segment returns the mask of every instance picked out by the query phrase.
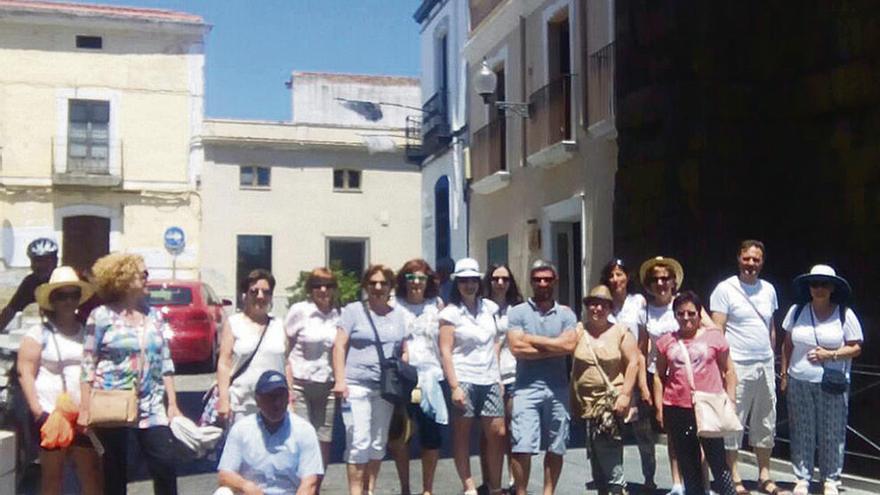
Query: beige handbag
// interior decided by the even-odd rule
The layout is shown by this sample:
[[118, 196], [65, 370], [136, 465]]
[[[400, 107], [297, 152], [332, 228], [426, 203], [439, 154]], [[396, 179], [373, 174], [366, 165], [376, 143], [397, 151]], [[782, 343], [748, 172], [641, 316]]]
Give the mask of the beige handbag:
[[738, 418], [734, 404], [725, 392], [714, 393], [697, 391], [695, 387], [694, 376], [690, 356], [686, 347], [682, 341], [678, 340], [679, 345], [684, 356], [685, 364], [689, 385], [692, 391], [692, 397], [697, 428], [697, 436], [707, 438], [722, 438], [730, 434], [741, 432], [743, 428]]
[[[143, 329], [140, 329], [138, 336], [140, 351], [137, 366], [135, 383], [133, 389], [109, 390], [92, 388], [90, 398], [88, 426], [93, 427], [132, 427], [137, 426], [139, 414], [139, 402], [138, 393], [144, 357]], [[96, 345], [96, 352], [100, 345], [100, 341]]]

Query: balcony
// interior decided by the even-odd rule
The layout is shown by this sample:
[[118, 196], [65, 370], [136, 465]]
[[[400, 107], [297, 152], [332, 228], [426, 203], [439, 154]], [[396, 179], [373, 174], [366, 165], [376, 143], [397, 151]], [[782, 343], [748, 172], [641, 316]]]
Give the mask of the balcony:
[[593, 136], [599, 138], [613, 139], [616, 137], [615, 118], [615, 99], [614, 90], [615, 64], [614, 41], [588, 56], [588, 71], [586, 109], [588, 132]]
[[527, 133], [527, 161], [530, 165], [548, 168], [559, 164], [573, 158], [576, 144], [573, 138], [571, 105], [572, 97], [572, 83], [573, 75], [565, 74], [534, 92], [529, 98], [531, 117], [528, 122]]
[[507, 186], [510, 179], [509, 173], [506, 169], [506, 123], [504, 117], [500, 117], [473, 133], [471, 143], [471, 168], [473, 181], [471, 187], [476, 192], [482, 194], [489, 194]]
[[105, 187], [119, 186], [122, 182], [122, 143], [118, 140], [112, 140], [84, 145], [77, 143], [71, 144], [66, 136], [55, 136], [53, 140], [53, 174], [52, 181], [54, 185], [69, 186]]
[[427, 156], [432, 155], [445, 148], [451, 140], [451, 135], [448, 115], [447, 92], [445, 88], [442, 88], [424, 103], [422, 110], [422, 114], [423, 120], [421, 125], [422, 137], [422, 151]]
[[422, 144], [421, 129], [422, 121], [420, 117], [416, 116], [407, 116], [405, 130], [405, 156], [407, 161], [411, 163], [420, 164], [426, 158], [426, 154], [422, 151]]
[[500, 4], [505, 0], [470, 0], [469, 5], [471, 24], [471, 31], [475, 28]]

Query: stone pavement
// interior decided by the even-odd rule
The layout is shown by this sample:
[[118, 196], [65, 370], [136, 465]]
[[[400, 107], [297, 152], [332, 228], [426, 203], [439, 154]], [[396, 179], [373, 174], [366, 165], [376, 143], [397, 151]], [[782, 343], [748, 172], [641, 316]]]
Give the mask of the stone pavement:
[[[559, 495], [596, 493], [594, 489], [585, 489], [585, 483], [591, 478], [589, 462], [586, 458], [584, 449], [573, 449], [568, 452], [557, 492]], [[451, 458], [443, 458], [439, 463], [435, 480], [435, 495], [455, 495], [461, 493], [461, 486]], [[180, 494], [211, 494], [216, 487], [216, 473], [181, 476], [178, 483]], [[339, 462], [330, 465], [322, 487], [321, 494], [338, 495], [347, 494], [345, 466]], [[633, 445], [625, 448], [625, 472], [632, 492], [640, 493], [642, 477], [637, 449]], [[385, 461], [380, 472], [376, 495], [396, 495], [400, 492], [393, 462]], [[657, 445], [658, 471], [656, 481], [660, 488], [653, 495], [663, 495], [671, 485], [665, 446]], [[542, 486], [541, 466], [542, 456], [535, 456], [532, 465], [532, 475], [529, 489], [531, 494], [540, 494]], [[129, 494], [136, 495], [153, 494], [150, 480], [129, 484]], [[790, 471], [774, 471], [773, 475], [783, 489], [790, 490], [794, 481]], [[411, 464], [412, 489], [415, 494], [420, 486], [421, 474], [420, 463], [415, 459]], [[866, 495], [877, 493], [880, 485], [860, 489], [844, 486], [842, 493], [849, 495]], [[745, 463], [740, 467], [745, 480], [756, 480], [757, 468]], [[479, 481], [479, 463], [476, 457], [471, 457], [472, 472]], [[747, 481], [746, 486], [758, 494], [756, 485]], [[821, 493], [821, 487], [815, 485], [812, 493]]]

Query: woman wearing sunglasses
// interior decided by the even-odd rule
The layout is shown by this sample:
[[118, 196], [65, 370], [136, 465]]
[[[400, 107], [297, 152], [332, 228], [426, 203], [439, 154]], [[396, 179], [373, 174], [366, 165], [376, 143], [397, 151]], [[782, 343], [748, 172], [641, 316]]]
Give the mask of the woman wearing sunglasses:
[[504, 449], [502, 443], [505, 433], [503, 395], [499, 366], [498, 328], [496, 321], [498, 306], [492, 300], [482, 297], [480, 291], [481, 274], [478, 262], [471, 258], [463, 258], [456, 263], [453, 278], [455, 284], [451, 290], [449, 304], [440, 312], [440, 351], [444, 372], [451, 391], [453, 433], [454, 439], [453, 452], [456, 469], [460, 477], [465, 495], [477, 495], [477, 489], [471, 473], [469, 455], [469, 439], [474, 418], [480, 420], [487, 447], [484, 453], [488, 461], [488, 471], [483, 473], [484, 483], [488, 485], [490, 494], [501, 493], [500, 484]]
[[[66, 265], [53, 270], [48, 282], [36, 287], [35, 298], [45, 317], [44, 323], [32, 327], [23, 337], [19, 351], [17, 365], [22, 392], [35, 422], [36, 434], [55, 407], [60, 395], [65, 392], [77, 407], [80, 402], [80, 378], [83, 349], [84, 328], [77, 318], [77, 308], [94, 294], [93, 286], [79, 280], [74, 270]], [[84, 494], [102, 494], [100, 460], [87, 437], [78, 431], [69, 447], [42, 447], [39, 452], [41, 477], [41, 493], [46, 494], [62, 494], [65, 461], [69, 456], [73, 459], [80, 485]]]
[[[434, 476], [439, 458], [444, 428], [436, 419], [437, 408], [445, 409], [446, 405], [442, 397], [442, 390], [446, 389], [441, 366], [438, 344], [438, 315], [443, 305], [438, 296], [439, 286], [434, 272], [424, 259], [413, 259], [406, 262], [397, 273], [395, 291], [395, 305], [404, 310], [407, 319], [406, 344], [409, 363], [418, 369], [421, 397], [409, 404], [396, 407], [390, 426], [388, 448], [396, 464], [402, 494], [410, 494], [409, 463], [409, 442], [414, 421], [420, 439], [422, 470], [422, 495], [430, 495], [433, 491]], [[420, 405], [421, 400], [429, 401], [432, 414], [425, 413]], [[438, 394], [431, 394], [432, 386], [436, 386]]]
[[328, 268], [314, 268], [309, 274], [305, 284], [309, 299], [294, 304], [290, 307], [285, 322], [290, 351], [287, 361], [288, 382], [293, 383], [290, 397], [295, 413], [312, 424], [316, 430], [320, 444], [324, 466], [328, 464], [333, 425], [337, 401], [331, 392], [334, 384], [331, 362], [332, 348], [336, 335], [339, 318], [336, 294], [338, 280]]
[[853, 311], [847, 307], [851, 292], [850, 284], [827, 265], [815, 265], [809, 273], [798, 276], [794, 281], [799, 303], [789, 309], [782, 325], [786, 332], [783, 348], [781, 390], [787, 394], [792, 466], [797, 479], [793, 495], [807, 495], [814, 470], [814, 457], [818, 449], [819, 469], [825, 495], [838, 495], [844, 457], [850, 374], [852, 359], [860, 355], [863, 335], [860, 323]]
[[703, 306], [698, 296], [693, 291], [683, 291], [674, 300], [671, 306], [679, 328], [674, 332], [666, 333], [657, 339], [656, 373], [654, 377], [654, 401], [657, 406], [657, 419], [670, 435], [672, 449], [676, 456], [686, 495], [703, 495], [708, 492], [701, 463], [701, 455], [705, 456], [720, 495], [735, 495], [735, 489], [730, 469], [727, 463], [723, 438], [697, 437], [697, 427], [692, 395], [694, 391], [713, 393], [724, 392], [735, 402], [736, 377], [733, 361], [729, 357], [729, 346], [723, 333], [713, 326], [705, 326], [702, 320]]
[[[267, 270], [257, 269], [250, 272], [240, 287], [243, 310], [225, 319], [222, 331], [217, 368], [218, 400], [217, 410], [220, 420], [230, 425], [239, 418], [258, 411], [254, 391], [257, 380], [264, 371], [274, 370], [284, 374], [287, 338], [283, 324], [269, 314], [272, 306], [272, 297], [276, 282], [274, 276]], [[237, 373], [235, 380], [230, 379]]]

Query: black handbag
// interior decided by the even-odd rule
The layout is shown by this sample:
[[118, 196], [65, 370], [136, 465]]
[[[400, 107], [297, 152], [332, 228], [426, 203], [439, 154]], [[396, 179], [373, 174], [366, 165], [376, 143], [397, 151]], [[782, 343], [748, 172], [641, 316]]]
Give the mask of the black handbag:
[[[842, 370], [827, 367], [823, 362], [823, 372], [821, 384], [821, 388], [824, 392], [835, 395], [840, 395], [846, 393], [849, 388], [849, 380], [846, 373]], [[815, 326], [815, 320], [812, 309], [810, 307], [810, 315], [817, 347], [820, 346]]]
[[367, 302], [363, 302], [363, 308], [375, 336], [375, 343], [380, 363], [380, 394], [382, 398], [393, 404], [405, 404], [409, 402], [413, 390], [417, 383], [418, 377], [416, 368], [408, 364], [400, 357], [401, 347], [396, 347], [394, 355], [390, 357], [385, 356], [381, 341], [376, 327], [372, 319]]

